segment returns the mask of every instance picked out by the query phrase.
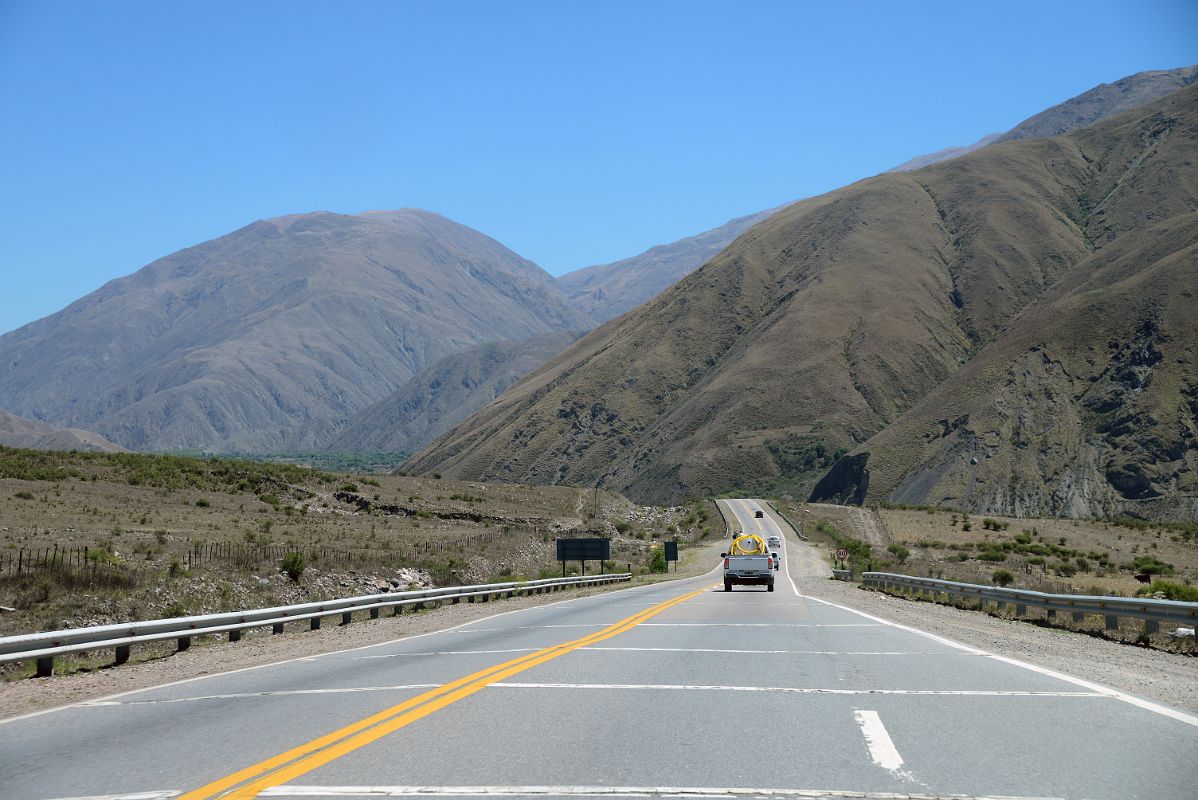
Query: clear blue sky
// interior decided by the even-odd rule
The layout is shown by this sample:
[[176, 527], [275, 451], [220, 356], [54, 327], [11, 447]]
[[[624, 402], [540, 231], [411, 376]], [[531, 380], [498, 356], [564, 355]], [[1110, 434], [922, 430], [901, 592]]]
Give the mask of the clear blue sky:
[[1136, 72], [1198, 63], [1198, 4], [1192, 0], [1107, 2], [900, 3], [638, 2], [561, 3], [437, 2], [0, 2], [0, 332], [16, 328], [174, 250], [227, 233], [260, 218], [314, 210], [345, 212], [404, 207], [429, 208], [487, 233], [555, 274], [620, 258], [716, 226], [729, 218], [832, 189], [920, 154], [1002, 130], [1089, 87]]

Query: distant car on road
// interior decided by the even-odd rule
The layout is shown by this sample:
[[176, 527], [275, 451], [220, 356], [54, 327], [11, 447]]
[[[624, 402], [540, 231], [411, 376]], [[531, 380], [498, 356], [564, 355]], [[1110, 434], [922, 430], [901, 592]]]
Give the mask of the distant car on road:
[[768, 546], [773, 547], [780, 547], [782, 543], [781, 538], [777, 536], [769, 536], [767, 540]]
[[755, 511], [755, 518], [764, 518], [764, 511], [759, 509]]

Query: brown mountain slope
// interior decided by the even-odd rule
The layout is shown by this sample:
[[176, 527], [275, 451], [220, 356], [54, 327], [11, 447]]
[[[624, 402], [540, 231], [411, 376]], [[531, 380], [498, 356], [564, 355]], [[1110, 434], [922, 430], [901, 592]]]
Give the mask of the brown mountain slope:
[[885, 428], [961, 367], [978, 349], [1000, 339], [1022, 312], [1093, 257], [1092, 251], [1198, 207], [1193, 158], [1194, 90], [1185, 91], [1070, 137], [1000, 144], [917, 172], [884, 175], [793, 205], [745, 234], [719, 256], [642, 308], [595, 331], [413, 459], [411, 467], [462, 476], [540, 482], [598, 483], [645, 498], [672, 500], [689, 494], [766, 485], [799, 485], [824, 471], [838, 448], [851, 448]]
[[620, 315], [648, 301], [716, 255], [747, 229], [777, 212], [778, 207], [732, 220], [717, 228], [667, 244], [656, 246], [636, 256], [608, 264], [591, 266], [568, 273], [557, 278], [558, 285], [578, 311], [601, 323]]
[[393, 394], [356, 414], [341, 427], [323, 449], [335, 452], [367, 452], [410, 453], [422, 447], [497, 397], [521, 377], [550, 360], [578, 338], [578, 333], [557, 332], [518, 342], [505, 341], [489, 342], [456, 352], [438, 361]]
[[198, 448], [247, 451], [311, 449], [352, 413], [382, 398], [447, 354], [495, 338], [515, 339], [586, 326], [542, 270], [484, 235], [430, 212], [406, 210], [353, 216], [324, 213], [291, 216], [255, 223], [231, 234], [168, 256], [123, 279], [115, 280], [58, 313], [0, 337], [0, 404], [26, 416], [94, 429], [134, 449]]
[[114, 452], [123, 451], [121, 447], [92, 432], [78, 429], [60, 428], [44, 423], [20, 417], [0, 409], [0, 446], [40, 450], [52, 450], [69, 451], [73, 450]]
[[1079, 95], [1049, 108], [1025, 120], [1006, 132], [988, 134], [970, 145], [948, 147], [932, 153], [917, 156], [889, 170], [890, 172], [909, 171], [956, 158], [987, 146], [995, 142], [1048, 137], [1066, 134], [1107, 118], [1139, 107], [1186, 87], [1198, 80], [1198, 65], [1170, 70], [1148, 71], [1125, 77], [1110, 84], [1101, 84]]
[[1188, 519], [1198, 516], [1198, 301], [1198, 212], [1180, 215], [1100, 249], [1086, 265], [1083, 279], [1020, 317], [1010, 332], [927, 396], [918, 406], [845, 458], [840, 470], [817, 486], [817, 499], [854, 496], [902, 503], [937, 504], [1016, 516], [1035, 514], [1098, 516], [1120, 514]]

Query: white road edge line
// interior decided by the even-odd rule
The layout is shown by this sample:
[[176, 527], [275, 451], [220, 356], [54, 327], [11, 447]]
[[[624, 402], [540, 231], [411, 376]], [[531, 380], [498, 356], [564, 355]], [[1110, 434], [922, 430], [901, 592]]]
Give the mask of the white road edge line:
[[108, 795], [96, 795], [56, 798], [56, 800], [165, 800], [176, 797], [182, 794], [182, 790], [158, 790], [153, 791]]
[[925, 631], [889, 620], [843, 605], [800, 593], [787, 568], [787, 576], [799, 597], [828, 606], [838, 608], [878, 623], [922, 636], [949, 647], [969, 653], [990, 658], [997, 661], [1053, 678], [1099, 693], [1162, 716], [1193, 726], [1198, 728], [1198, 716], [1123, 692], [1119, 690], [1026, 662], [992, 653]]
[[854, 710], [854, 716], [861, 729], [871, 758], [879, 767], [892, 772], [896, 772], [900, 770], [904, 763], [877, 712], [872, 710]]
[[578, 651], [654, 652], [713, 653], [742, 654], [776, 654], [842, 656], [930, 656], [934, 657], [955, 656], [975, 657], [976, 654], [966, 653], [950, 653], [930, 651], [842, 651], [788, 650], [732, 649], [698, 648], [638, 647], [597, 646], [584, 646]]
[[859, 689], [837, 688], [675, 684], [609, 684], [497, 682], [490, 685], [491, 688], [599, 690], [638, 690], [760, 692], [804, 694], [853, 695], [961, 696], [980, 697], [1037, 697], [1110, 698], [1106, 693], [1023, 690], [926, 690], [904, 689]]
[[1118, 700], [1162, 716], [1193, 726], [1198, 728], [1198, 716], [1151, 701], [1128, 694], [1122, 691], [1026, 662], [994, 654], [947, 638], [875, 616], [847, 606], [806, 595], [800, 595], [805, 598], [826, 605], [838, 608], [880, 623], [916, 634], [956, 649], [984, 656], [1014, 666], [1063, 681]]
[[[194, 682], [292, 663], [311, 661], [319, 658], [364, 650], [452, 632], [504, 616], [534, 611], [593, 598], [598, 595], [591, 595], [584, 597], [573, 597], [546, 604], [508, 610], [446, 628], [400, 637], [383, 642], [276, 661], [230, 670], [200, 675], [147, 687], [112, 694], [89, 700], [83, 700], [8, 718], [0, 719], [0, 726], [11, 723], [103, 701], [115, 700], [129, 695], [177, 686]], [[632, 586], [608, 590], [603, 594], [612, 595], [620, 592], [644, 590], [660, 590], [660, 584], [650, 584], [643, 586]], [[702, 581], [708, 577], [704, 575], [681, 579], [680, 583]]]
[[253, 692], [232, 693], [200, 696], [138, 700], [121, 700], [103, 699], [92, 701], [83, 701], [78, 705], [83, 708], [96, 707], [165, 704], [213, 700], [240, 699], [260, 697], [332, 694], [387, 691], [423, 690], [440, 687], [443, 683], [422, 683], [401, 685], [289, 690], [265, 690]]
[[410, 785], [319, 786], [281, 785], [262, 790], [257, 796], [262, 798], [293, 797], [363, 797], [456, 796], [477, 797], [502, 796], [640, 797], [701, 798], [778, 797], [819, 798], [856, 798], [866, 800], [901, 800], [912, 797], [922, 800], [1061, 800], [1061, 798], [1039, 797], [946, 795], [925, 793], [910, 795], [891, 792], [864, 792], [848, 790], [825, 790], [781, 788], [714, 787], [648, 786], [444, 786]]
[[[1102, 698], [1110, 699], [1106, 693], [1021, 690], [939, 690], [865, 689], [712, 685], [522, 683], [498, 682], [488, 688], [615, 690], [678, 690], [845, 695], [891, 695], [936, 696]], [[437, 683], [289, 690], [277, 690], [138, 700], [105, 699], [81, 702], [78, 707], [83, 708], [168, 704], [220, 700], [373, 692], [424, 690], [444, 685]]]

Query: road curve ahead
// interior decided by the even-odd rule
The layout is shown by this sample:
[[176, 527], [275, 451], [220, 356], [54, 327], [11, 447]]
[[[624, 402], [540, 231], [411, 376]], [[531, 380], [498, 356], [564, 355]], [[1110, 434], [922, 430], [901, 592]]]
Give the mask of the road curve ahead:
[[1198, 795], [1198, 718], [1114, 691], [999, 657], [804, 595], [786, 568], [807, 546], [788, 534], [752, 500], [721, 501], [746, 531], [783, 537], [783, 567], [773, 594], [758, 586], [723, 592], [716, 562], [710, 575], [502, 613], [448, 630], [379, 645], [177, 683], [0, 723], [0, 798], [26, 800], [89, 797], [181, 798], [522, 797], [933, 797], [1192, 798]]

